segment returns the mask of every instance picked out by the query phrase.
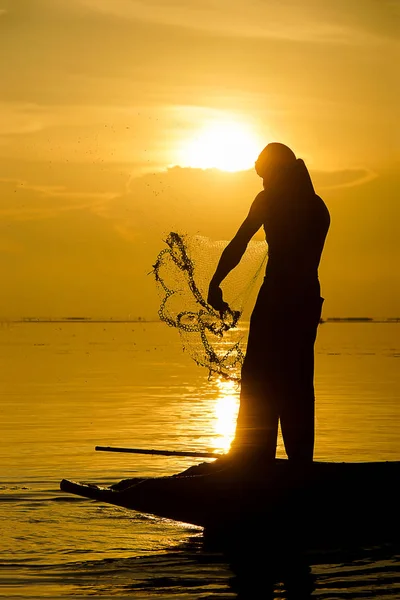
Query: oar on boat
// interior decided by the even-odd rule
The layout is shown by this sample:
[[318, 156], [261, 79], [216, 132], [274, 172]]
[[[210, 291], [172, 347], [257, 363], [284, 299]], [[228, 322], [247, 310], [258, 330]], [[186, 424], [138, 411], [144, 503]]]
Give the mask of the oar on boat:
[[218, 453], [207, 452], [185, 451], [173, 451], [165, 450], [149, 449], [127, 448], [120, 447], [100, 446], [96, 446], [95, 449], [97, 451], [139, 454], [150, 455], [169, 456], [182, 457], [205, 458], [217, 459], [225, 455]]

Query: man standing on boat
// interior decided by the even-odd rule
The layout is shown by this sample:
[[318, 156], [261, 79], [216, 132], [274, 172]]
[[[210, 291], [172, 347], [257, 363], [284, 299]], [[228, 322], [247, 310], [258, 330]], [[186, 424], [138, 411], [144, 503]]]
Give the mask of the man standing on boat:
[[263, 226], [268, 244], [268, 260], [265, 276], [251, 318], [246, 356], [242, 369], [240, 404], [235, 437], [231, 453], [251, 453], [267, 461], [275, 459], [278, 427], [280, 421], [286, 452], [291, 462], [309, 463], [313, 461], [314, 441], [314, 346], [323, 300], [320, 295], [318, 268], [330, 222], [329, 212], [322, 199], [316, 195], [306, 166], [286, 145], [271, 142], [260, 154], [255, 164], [256, 173], [263, 179], [264, 190], [257, 195], [244, 222], [223, 252], [209, 287], [208, 303], [223, 313], [229, 306], [224, 301], [220, 284], [234, 267], [238, 265], [253, 235]]

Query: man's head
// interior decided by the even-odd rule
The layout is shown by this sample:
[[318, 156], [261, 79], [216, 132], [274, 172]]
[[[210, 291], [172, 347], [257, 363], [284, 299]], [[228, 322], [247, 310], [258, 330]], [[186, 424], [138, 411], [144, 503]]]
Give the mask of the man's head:
[[296, 162], [296, 157], [290, 148], [283, 144], [274, 142], [269, 144], [263, 149], [255, 163], [255, 169], [258, 175], [264, 179], [267, 179], [271, 173], [282, 167], [284, 168], [290, 166]]

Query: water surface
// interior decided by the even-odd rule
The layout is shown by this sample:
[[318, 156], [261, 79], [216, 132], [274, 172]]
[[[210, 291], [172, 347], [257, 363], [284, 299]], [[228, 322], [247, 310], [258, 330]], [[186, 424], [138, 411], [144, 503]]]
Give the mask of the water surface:
[[[194, 464], [193, 459], [95, 453], [94, 445], [108, 445], [166, 449], [227, 451], [232, 438], [238, 403], [238, 389], [234, 384], [208, 379], [207, 373], [195, 365], [182, 350], [178, 334], [161, 323], [124, 324], [108, 323], [24, 323], [0, 327], [1, 398], [0, 481], [0, 597], [132, 596], [136, 598], [237, 598], [233, 568], [221, 554], [204, 551], [200, 529], [65, 495], [58, 489], [62, 477], [108, 484], [135, 475], [168, 475]], [[319, 460], [354, 461], [400, 460], [400, 324], [328, 323], [321, 325], [316, 348], [317, 433], [315, 458]], [[399, 549], [382, 545], [372, 548], [340, 548], [306, 557], [315, 585], [314, 598], [400, 598]], [[287, 560], [277, 566], [276, 558], [258, 553], [256, 531], [254, 546], [247, 549], [255, 570], [248, 581], [263, 577], [265, 597], [286, 597]], [[280, 439], [277, 455], [285, 456]]]

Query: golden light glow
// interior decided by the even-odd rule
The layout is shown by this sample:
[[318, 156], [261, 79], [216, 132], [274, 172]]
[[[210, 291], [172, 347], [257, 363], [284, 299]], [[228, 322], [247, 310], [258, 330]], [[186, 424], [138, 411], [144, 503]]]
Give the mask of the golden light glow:
[[220, 392], [215, 405], [215, 431], [218, 436], [218, 449], [224, 452], [228, 452], [234, 437], [239, 403], [239, 392], [235, 383], [227, 381], [219, 380], [218, 385]]
[[233, 172], [252, 168], [257, 157], [265, 144], [258, 137], [246, 123], [231, 121], [213, 121], [207, 124], [191, 139], [184, 143], [180, 153], [182, 166], [197, 168], [215, 168], [225, 171]]

